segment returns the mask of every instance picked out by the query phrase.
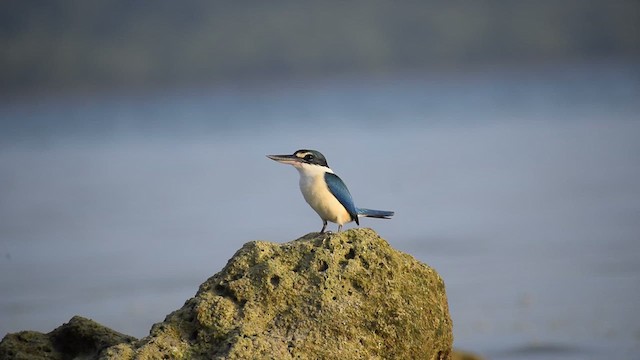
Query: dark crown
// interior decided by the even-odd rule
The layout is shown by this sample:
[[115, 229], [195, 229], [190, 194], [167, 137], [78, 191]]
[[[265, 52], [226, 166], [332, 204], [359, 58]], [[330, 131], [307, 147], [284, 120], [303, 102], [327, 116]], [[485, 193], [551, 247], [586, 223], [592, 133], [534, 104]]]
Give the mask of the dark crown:
[[301, 159], [306, 163], [318, 165], [328, 167], [326, 159], [319, 151], [302, 149], [295, 152], [293, 155]]

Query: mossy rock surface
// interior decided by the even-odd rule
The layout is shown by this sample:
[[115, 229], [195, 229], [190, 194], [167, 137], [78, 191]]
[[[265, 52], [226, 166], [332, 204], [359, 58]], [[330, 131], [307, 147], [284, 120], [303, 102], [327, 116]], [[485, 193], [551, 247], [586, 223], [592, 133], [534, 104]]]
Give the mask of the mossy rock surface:
[[[291, 242], [280, 244], [256, 241], [247, 243], [233, 256], [222, 270], [201, 285], [195, 297], [188, 300], [182, 308], [168, 315], [164, 322], [155, 324], [148, 336], [138, 341], [93, 323], [81, 322], [91, 331], [62, 329], [68, 324], [48, 334], [25, 332], [7, 335], [0, 345], [0, 359], [241, 359], [450, 359], [452, 352], [452, 328], [443, 281], [433, 269], [406, 254], [397, 251], [370, 229], [352, 229], [338, 234], [311, 234]], [[68, 341], [63, 344], [59, 342], [62, 333]], [[24, 345], [22, 350], [17, 350], [16, 344]]]
[[[150, 359], [167, 355], [172, 358], [267, 359], [450, 359], [452, 343], [452, 328], [443, 281], [434, 270], [406, 254], [397, 251], [370, 229], [353, 229], [337, 234], [323, 234], [313, 233], [294, 241], [282, 244], [255, 241], [245, 244], [220, 272], [202, 284], [195, 297], [187, 301], [183, 308], [169, 315], [163, 323], [156, 324], [148, 337], [130, 352], [132, 357]], [[114, 359], [122, 356], [125, 346], [117, 349]]]

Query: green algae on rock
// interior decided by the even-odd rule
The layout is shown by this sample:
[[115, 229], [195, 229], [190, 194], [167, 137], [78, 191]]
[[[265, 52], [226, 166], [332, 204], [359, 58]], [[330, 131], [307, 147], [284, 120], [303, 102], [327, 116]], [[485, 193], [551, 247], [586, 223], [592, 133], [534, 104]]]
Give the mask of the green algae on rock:
[[154, 325], [150, 335], [135, 346], [125, 345], [110, 349], [104, 353], [103, 359], [128, 357], [146, 359], [166, 356], [170, 358], [272, 359], [353, 359], [357, 358], [376, 359], [402, 358], [411, 359], [447, 359], [451, 356], [452, 328], [443, 281], [435, 271], [406, 254], [397, 251], [370, 229], [353, 229], [337, 234], [323, 234], [313, 233], [292, 242], [281, 244], [256, 241], [245, 244], [229, 261], [223, 270], [201, 285], [195, 297], [187, 301], [183, 307], [169, 315], [164, 322]]

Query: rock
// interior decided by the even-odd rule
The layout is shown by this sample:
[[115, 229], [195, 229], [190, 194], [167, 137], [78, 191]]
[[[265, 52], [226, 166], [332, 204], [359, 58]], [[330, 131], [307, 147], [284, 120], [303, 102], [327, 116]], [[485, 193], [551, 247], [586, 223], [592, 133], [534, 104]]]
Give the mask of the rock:
[[98, 357], [102, 350], [117, 344], [134, 342], [135, 338], [118, 333], [91, 320], [76, 316], [67, 323], [46, 334], [33, 331], [24, 331], [6, 335], [0, 343], [0, 359], [7, 360], [27, 360], [48, 359], [52, 360], [81, 359], [93, 359]]
[[338, 234], [323, 234], [313, 233], [292, 242], [281, 244], [256, 241], [245, 244], [229, 261], [221, 271], [202, 284], [194, 298], [189, 299], [182, 308], [168, 315], [164, 322], [153, 325], [149, 336], [133, 344], [129, 339], [102, 351], [94, 346], [100, 359], [318, 359], [450, 359], [452, 351], [452, 328], [443, 281], [435, 271], [406, 254], [397, 251], [370, 229], [352, 229]]
[[337, 234], [311, 234], [289, 243], [279, 244], [255, 241], [245, 244], [220, 272], [202, 284], [195, 297], [187, 301], [183, 307], [168, 316], [164, 322], [154, 325], [150, 336], [144, 339], [138, 347], [122, 346], [106, 352], [104, 359], [120, 358], [127, 348], [141, 360], [159, 357], [182, 358], [256, 359], [263, 358], [288, 359], [359, 359], [450, 359], [452, 343], [452, 328], [443, 281], [435, 271], [406, 254], [397, 251], [370, 229], [353, 229]]

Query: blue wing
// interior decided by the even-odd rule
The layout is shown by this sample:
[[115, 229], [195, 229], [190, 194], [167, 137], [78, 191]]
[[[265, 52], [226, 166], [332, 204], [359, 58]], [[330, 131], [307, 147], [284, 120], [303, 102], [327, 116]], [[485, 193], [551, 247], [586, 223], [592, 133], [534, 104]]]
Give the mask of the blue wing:
[[357, 210], [348, 189], [342, 180], [336, 175], [332, 173], [324, 173], [325, 180], [327, 184], [330, 191], [345, 208], [350, 215], [353, 221], [354, 221], [359, 225]]

